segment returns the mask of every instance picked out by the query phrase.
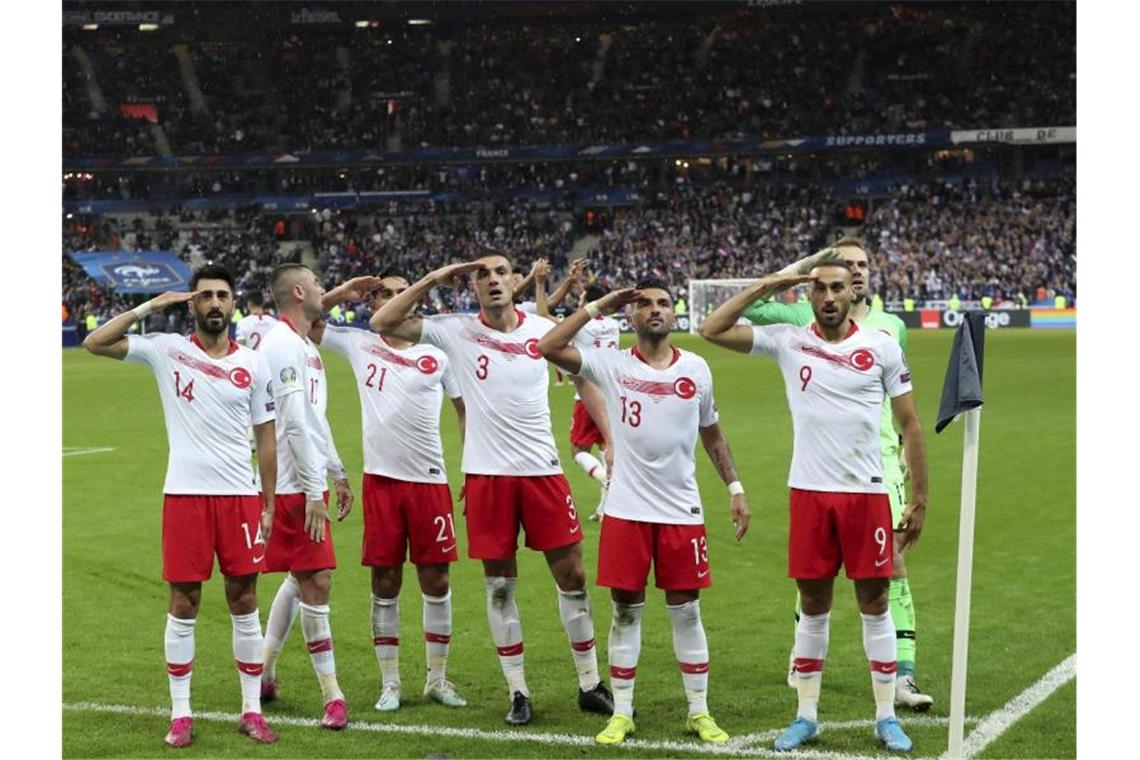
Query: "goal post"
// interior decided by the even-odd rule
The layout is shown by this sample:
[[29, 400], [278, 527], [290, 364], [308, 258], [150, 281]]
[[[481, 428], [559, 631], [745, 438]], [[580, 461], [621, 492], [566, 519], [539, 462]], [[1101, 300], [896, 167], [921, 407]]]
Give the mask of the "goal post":
[[706, 316], [730, 298], [743, 290], [756, 283], [758, 279], [689, 279], [688, 284], [689, 306], [689, 330], [691, 334], [696, 334], [701, 323]]

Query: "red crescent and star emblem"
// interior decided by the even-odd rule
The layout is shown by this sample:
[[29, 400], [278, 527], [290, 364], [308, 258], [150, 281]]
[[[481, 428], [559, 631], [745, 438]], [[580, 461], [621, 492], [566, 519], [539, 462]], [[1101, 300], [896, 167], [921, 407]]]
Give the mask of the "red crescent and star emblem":
[[252, 382], [252, 377], [249, 371], [242, 367], [236, 367], [229, 372], [229, 378], [235, 387], [242, 389], [248, 388]]
[[530, 338], [524, 344], [524, 348], [527, 355], [532, 358], [538, 359], [543, 358], [538, 348], [538, 339], [534, 338]]
[[851, 354], [849, 358], [849, 362], [852, 367], [860, 371], [866, 371], [870, 369], [874, 366], [875, 362], [873, 353], [866, 349], [858, 349]]
[[687, 377], [681, 376], [674, 383], [674, 391], [677, 396], [686, 400], [695, 396], [697, 391], [694, 381]]
[[416, 366], [419, 371], [424, 374], [432, 374], [437, 370], [439, 365], [437, 359], [434, 357], [429, 355], [427, 356], [423, 356], [416, 360]]

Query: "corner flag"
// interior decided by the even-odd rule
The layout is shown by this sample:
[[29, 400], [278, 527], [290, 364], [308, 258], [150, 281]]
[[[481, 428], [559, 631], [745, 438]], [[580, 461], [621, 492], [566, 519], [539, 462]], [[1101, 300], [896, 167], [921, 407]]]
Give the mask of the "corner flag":
[[949, 738], [947, 757], [956, 759], [963, 758], [966, 683], [974, 524], [981, 406], [983, 402], [982, 376], [985, 329], [984, 314], [967, 313], [955, 335], [939, 408], [936, 433], [941, 433], [958, 415], [965, 413], [965, 440], [963, 458], [956, 598], [953, 646]]

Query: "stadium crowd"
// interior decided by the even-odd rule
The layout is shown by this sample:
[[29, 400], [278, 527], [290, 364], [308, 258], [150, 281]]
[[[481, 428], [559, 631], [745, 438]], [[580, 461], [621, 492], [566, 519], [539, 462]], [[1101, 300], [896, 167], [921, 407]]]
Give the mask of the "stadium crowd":
[[[415, 277], [448, 262], [495, 249], [511, 256], [522, 269], [541, 256], [549, 259], [556, 273], [566, 271], [574, 243], [586, 233], [569, 204], [541, 208], [526, 202], [444, 204], [423, 200], [388, 204], [369, 211], [317, 211], [290, 215], [252, 210], [154, 215], [151, 224], [115, 216], [65, 220], [63, 299], [71, 315], [94, 313], [102, 318], [118, 307], [109, 294], [87, 279], [66, 253], [75, 250], [175, 250], [194, 267], [215, 260], [235, 272], [239, 290], [266, 289], [266, 279], [275, 262], [297, 259], [308, 243], [327, 288], [356, 275], [394, 269]], [[877, 250], [871, 289], [886, 300], [960, 298], [974, 301], [987, 294], [999, 302], [1034, 295], [1040, 287], [1075, 298], [1075, 184], [1072, 177], [1012, 182], [929, 183], [903, 186], [873, 205], [861, 233]], [[838, 202], [829, 189], [816, 185], [766, 185], [745, 189], [721, 181], [710, 185], [683, 185], [647, 193], [639, 204], [617, 208], [588, 246], [591, 276], [608, 288], [651, 276], [661, 278], [683, 295], [688, 279], [750, 277], [772, 271], [825, 245], [837, 230], [830, 212]], [[434, 291], [425, 306], [429, 312], [473, 309], [471, 292]]]
[[[165, 151], [149, 123], [118, 116], [121, 104], [152, 103], [169, 150], [176, 154], [308, 151], [365, 148], [613, 143], [692, 138], [782, 137], [914, 130], [1075, 124], [1075, 42], [1072, 3], [850, 4], [840, 7], [745, 8], [702, 16], [700, 20], [634, 18], [525, 25], [518, 22], [443, 28], [298, 31], [294, 28], [241, 26], [208, 38], [171, 28], [150, 36], [103, 31], [64, 35], [64, 155], [138, 155]], [[826, 12], [830, 34], [818, 35], [818, 14]], [[103, 109], [97, 108], [91, 90], [102, 91]], [[195, 86], [181, 68], [189, 59]]]

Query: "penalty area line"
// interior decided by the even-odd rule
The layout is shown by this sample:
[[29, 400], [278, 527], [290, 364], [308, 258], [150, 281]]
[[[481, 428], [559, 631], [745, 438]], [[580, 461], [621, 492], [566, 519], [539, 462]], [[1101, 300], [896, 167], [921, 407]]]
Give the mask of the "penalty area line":
[[[348, 726], [353, 731], [433, 737], [449, 737], [472, 740], [578, 747], [598, 747], [593, 736], [544, 732], [493, 730], [454, 727], [353, 721]], [[881, 760], [881, 755], [860, 755], [807, 749], [795, 752], [778, 752], [770, 748], [748, 746], [747, 742], [774, 731], [760, 735], [752, 734], [731, 739], [725, 746], [666, 740], [629, 739], [610, 748], [618, 750], [651, 751], [704, 754], [729, 757], [804, 758], [818, 760]], [[63, 710], [145, 716], [169, 717], [169, 709], [93, 702], [63, 703]], [[274, 726], [318, 727], [320, 722], [316, 719], [269, 715], [269, 722]], [[207, 711], [194, 713], [194, 720], [236, 723], [240, 716], [235, 713]], [[822, 729], [870, 725], [870, 721], [821, 722]], [[945, 718], [927, 718], [922, 722], [945, 723]]]

